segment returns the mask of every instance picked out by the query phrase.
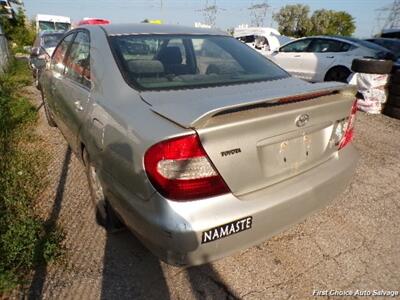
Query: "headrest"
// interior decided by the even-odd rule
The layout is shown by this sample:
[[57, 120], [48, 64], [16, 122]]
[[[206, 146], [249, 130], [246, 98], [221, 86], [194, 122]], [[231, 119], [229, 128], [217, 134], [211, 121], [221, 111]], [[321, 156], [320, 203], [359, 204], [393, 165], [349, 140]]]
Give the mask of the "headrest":
[[161, 50], [158, 55], [158, 59], [164, 64], [172, 65], [173, 64], [181, 64], [182, 62], [182, 55], [179, 47], [175, 46], [171, 46], [173, 47], [166, 47]]

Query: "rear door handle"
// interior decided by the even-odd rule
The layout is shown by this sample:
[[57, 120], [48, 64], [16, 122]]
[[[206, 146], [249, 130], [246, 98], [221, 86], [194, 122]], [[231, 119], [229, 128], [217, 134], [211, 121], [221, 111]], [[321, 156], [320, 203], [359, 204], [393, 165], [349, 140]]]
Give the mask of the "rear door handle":
[[294, 55], [294, 57], [301, 57], [301, 55], [299, 53], [298, 55]]
[[77, 111], [82, 111], [84, 110], [83, 106], [82, 106], [80, 101], [75, 101], [74, 104]]
[[326, 56], [326, 58], [334, 58], [334, 56]]

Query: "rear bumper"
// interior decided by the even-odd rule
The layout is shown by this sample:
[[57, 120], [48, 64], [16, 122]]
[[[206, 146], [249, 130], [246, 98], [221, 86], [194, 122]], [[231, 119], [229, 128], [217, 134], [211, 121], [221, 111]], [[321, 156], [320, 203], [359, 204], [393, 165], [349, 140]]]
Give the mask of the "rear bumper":
[[[122, 203], [118, 201], [116, 209], [127, 225], [143, 242], [151, 251], [168, 263], [180, 265], [196, 265], [206, 263], [259, 243], [291, 225], [300, 221], [316, 210], [324, 207], [346, 188], [354, 172], [358, 158], [358, 154], [352, 145], [348, 145], [328, 161], [304, 173], [285, 181], [238, 198], [231, 194], [224, 195], [210, 199], [181, 203], [166, 200], [156, 193], [151, 201], [151, 208], [143, 209], [126, 202]], [[252, 228], [202, 245], [202, 237], [203, 231], [247, 217], [252, 217]]]

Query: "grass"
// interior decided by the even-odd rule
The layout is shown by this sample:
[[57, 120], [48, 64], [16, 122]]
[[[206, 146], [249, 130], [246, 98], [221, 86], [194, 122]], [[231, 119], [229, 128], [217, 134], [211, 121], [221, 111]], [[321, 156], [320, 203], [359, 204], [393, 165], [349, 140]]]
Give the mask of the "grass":
[[38, 117], [36, 108], [21, 94], [21, 89], [31, 83], [32, 79], [26, 62], [20, 61], [13, 61], [7, 74], [0, 77], [0, 295], [13, 289], [20, 284], [28, 280], [32, 270], [39, 266], [55, 259], [61, 252], [60, 244], [62, 237], [60, 230], [53, 225], [50, 229], [45, 222], [34, 213], [33, 205], [38, 194], [43, 188], [45, 183], [43, 179], [46, 171], [46, 153], [39, 151], [39, 147], [34, 147], [37, 140], [34, 133], [34, 129]]

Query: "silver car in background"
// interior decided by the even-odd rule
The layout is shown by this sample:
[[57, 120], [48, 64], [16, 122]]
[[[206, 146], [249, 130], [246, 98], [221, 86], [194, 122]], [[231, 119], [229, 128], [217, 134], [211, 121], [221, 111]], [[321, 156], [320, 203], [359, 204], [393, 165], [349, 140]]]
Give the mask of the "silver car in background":
[[197, 265], [217, 259], [243, 248], [259, 243], [292, 224], [298, 222], [314, 211], [325, 206], [346, 187], [354, 171], [358, 155], [351, 143], [356, 109], [353, 89], [344, 84], [334, 82], [313, 84], [294, 78], [272, 62], [240, 42], [222, 32], [206, 29], [164, 25], [126, 25], [83, 26], [70, 31], [57, 46], [49, 66], [40, 77], [45, 110], [50, 125], [59, 127], [72, 149], [85, 165], [99, 223], [111, 230], [119, 227], [121, 221], [154, 253], [168, 263], [182, 265]]

